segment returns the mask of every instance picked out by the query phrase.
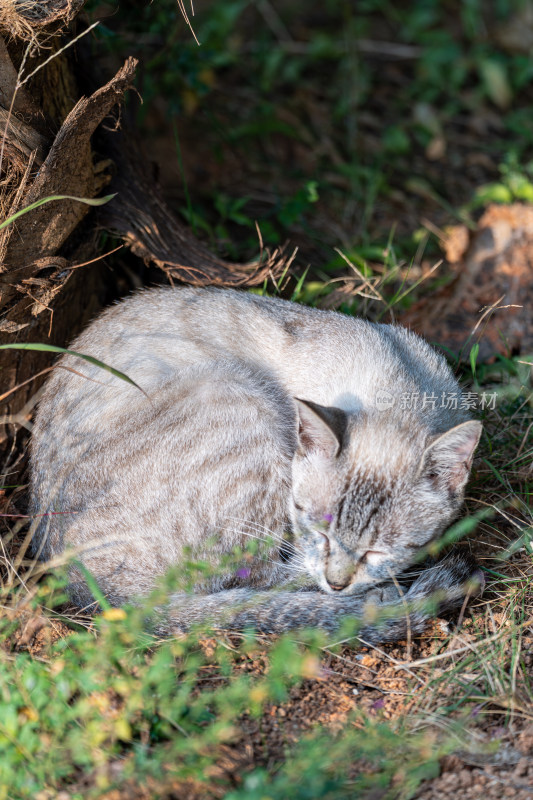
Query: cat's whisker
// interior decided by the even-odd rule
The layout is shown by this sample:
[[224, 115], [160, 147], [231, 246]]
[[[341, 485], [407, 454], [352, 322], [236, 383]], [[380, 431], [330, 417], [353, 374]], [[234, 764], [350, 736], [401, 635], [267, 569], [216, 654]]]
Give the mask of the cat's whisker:
[[308, 567], [304, 560], [300, 558], [291, 558], [286, 561], [282, 561], [281, 563], [290, 567], [294, 567], [304, 572], [308, 572]]
[[295, 574], [307, 574], [307, 570], [304, 564], [295, 563], [290, 561], [282, 563], [282, 565], [286, 570]]
[[[306, 572], [306, 570], [304, 563], [298, 559], [293, 559], [292, 555], [287, 562], [279, 560], [277, 561], [267, 558], [259, 553], [255, 556], [263, 561], [268, 561], [274, 565], [284, 567], [290, 563], [294, 565], [297, 564], [299, 569]], [[224, 528], [228, 533], [234, 533], [237, 535], [241, 535], [248, 536], [260, 542], [267, 543], [267, 542], [253, 533], [246, 532], [239, 529]]]
[[[266, 563], [270, 563], [276, 566], [280, 566], [287, 570], [291, 570], [300, 574], [307, 574], [307, 568], [301, 554], [297, 551], [293, 549], [293, 553], [287, 561], [275, 561], [266, 557], [257, 554], [257, 558]], [[264, 539], [253, 532], [246, 532], [239, 528], [233, 528], [227, 527], [223, 529], [229, 533], [233, 533], [237, 535], [243, 535], [255, 539], [260, 542], [268, 543], [268, 539]]]
[[[279, 541], [273, 541], [268, 537], [263, 537], [254, 531], [245, 531], [240, 528], [234, 528], [227, 526], [223, 530], [229, 533], [233, 533], [238, 536], [241, 535], [249, 537], [272, 547], [278, 547], [280, 543]], [[302, 567], [304, 566], [303, 558], [300, 552], [296, 549], [292, 543], [285, 540], [282, 540], [281, 544], [289, 550], [289, 560], [293, 563], [299, 562]], [[289, 563], [280, 561], [275, 563]]]
[[[268, 563], [274, 566], [288, 571], [290, 570], [295, 571], [294, 567], [300, 572], [305, 572], [304, 564], [296, 563], [291, 560], [286, 562], [279, 560], [274, 560], [260, 554], [256, 554], [254, 557], [264, 563]], [[252, 535], [239, 530], [234, 531], [237, 535], [241, 534], [250, 536], [253, 538], [257, 538]], [[231, 533], [231, 529], [224, 529]]]
[[[255, 530], [251, 523], [244, 523], [250, 525], [253, 531], [246, 531], [241, 528], [232, 528], [226, 527], [224, 530], [235, 533], [238, 535], [245, 535], [263, 542], [268, 545], [268, 544], [282, 548], [288, 553], [290, 559], [292, 559], [296, 556], [301, 556], [300, 551], [295, 547], [293, 543], [278, 536], [273, 537], [269, 530], [267, 535], [263, 537], [259, 532]], [[260, 530], [264, 526], [258, 526]]]
[[279, 542], [285, 543], [287, 540], [280, 533], [269, 528], [254, 521], [230, 517], [229, 519], [233, 519], [234, 521], [239, 522], [245, 526], [257, 531], [257, 532], [266, 534], [267, 537]]
[[247, 532], [237, 529], [228, 528], [224, 528], [223, 531], [228, 533], [232, 533], [238, 536], [246, 536], [255, 540], [267, 546], [269, 545], [268, 540], [261, 537], [256, 534], [251, 532]]
[[285, 543], [287, 541], [277, 532], [273, 531], [267, 527], [260, 524], [256, 522], [245, 519], [234, 517], [228, 517], [229, 520], [243, 524], [248, 527], [250, 527], [258, 532], [268, 534], [266, 535], [274, 540]]

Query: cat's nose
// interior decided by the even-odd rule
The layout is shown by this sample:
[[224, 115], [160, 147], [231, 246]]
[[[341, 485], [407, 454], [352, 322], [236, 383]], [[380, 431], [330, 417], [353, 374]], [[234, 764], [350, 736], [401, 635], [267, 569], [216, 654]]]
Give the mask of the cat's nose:
[[338, 583], [331, 583], [328, 579], [327, 582], [330, 588], [334, 591], [340, 591], [348, 586], [350, 582], [350, 580], [349, 580], [342, 584]]

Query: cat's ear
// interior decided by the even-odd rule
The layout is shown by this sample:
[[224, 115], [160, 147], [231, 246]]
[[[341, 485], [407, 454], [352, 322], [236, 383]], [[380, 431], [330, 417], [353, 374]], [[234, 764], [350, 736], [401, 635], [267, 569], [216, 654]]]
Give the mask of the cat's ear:
[[335, 458], [340, 452], [346, 429], [347, 417], [343, 410], [333, 407], [327, 407], [308, 401], [295, 398], [298, 412], [298, 440], [300, 450], [305, 453], [318, 452], [329, 458]]
[[452, 491], [456, 492], [462, 490], [467, 481], [472, 463], [473, 454], [478, 444], [482, 430], [482, 424], [478, 421], [472, 420], [463, 423], [438, 436], [426, 449], [422, 458], [420, 475], [436, 480], [443, 480]]

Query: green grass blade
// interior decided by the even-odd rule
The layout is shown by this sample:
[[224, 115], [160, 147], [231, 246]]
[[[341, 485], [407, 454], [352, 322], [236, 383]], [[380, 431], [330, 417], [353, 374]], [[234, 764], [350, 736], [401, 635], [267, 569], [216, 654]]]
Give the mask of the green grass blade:
[[446, 530], [442, 536], [437, 540], [422, 548], [419, 553], [417, 560], [429, 555], [435, 557], [442, 551], [442, 549], [450, 544], [454, 544], [475, 530], [480, 521], [491, 518], [495, 512], [492, 506], [481, 509], [475, 513], [459, 520]]
[[474, 380], [476, 376], [476, 368], [477, 360], [479, 352], [479, 343], [475, 343], [472, 347], [470, 351], [470, 363]]
[[294, 290], [291, 297], [291, 301], [296, 301], [301, 291], [309, 269], [309, 265], [305, 270], [301, 277], [300, 277]]
[[174, 119], [173, 124], [173, 128], [175, 144], [179, 168], [180, 174], [182, 181], [186, 202], [190, 222], [194, 234], [197, 235], [197, 232], [195, 224], [195, 219], [193, 210], [189, 191], [184, 169], [181, 147], [176, 122]]
[[504, 478], [497, 468], [486, 458], [482, 458], [483, 463], [487, 465], [492, 472], [496, 478], [503, 487], [507, 487], [507, 484]]
[[28, 350], [50, 352], [65, 354], [71, 355], [82, 359], [96, 366], [109, 372], [118, 378], [130, 384], [147, 396], [145, 391], [129, 377], [125, 374], [97, 359], [91, 356], [73, 351], [57, 346], [40, 343], [11, 343], [0, 345], [0, 350], [5, 349]]
[[101, 590], [96, 580], [93, 575], [81, 561], [75, 558], [72, 563], [82, 574], [93, 596], [103, 611], [108, 610], [112, 607]]
[[100, 198], [81, 198], [73, 196], [63, 195], [56, 195], [43, 198], [18, 211], [0, 223], [0, 230], [6, 227], [19, 217], [28, 212], [42, 205], [55, 200], [75, 200], [91, 206], [100, 206], [110, 201], [116, 194], [111, 194]]

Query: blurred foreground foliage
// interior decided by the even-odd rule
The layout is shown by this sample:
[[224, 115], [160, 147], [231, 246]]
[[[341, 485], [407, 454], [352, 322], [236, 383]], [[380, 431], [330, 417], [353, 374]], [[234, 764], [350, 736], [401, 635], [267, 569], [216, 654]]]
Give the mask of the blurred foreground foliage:
[[[440, 757], [450, 750], [452, 740], [438, 743], [434, 733], [409, 734], [402, 721], [392, 724], [357, 713], [340, 732], [315, 727], [286, 753], [286, 759], [271, 770], [256, 765], [243, 770], [236, 787], [212, 770], [221, 756], [221, 747], [242, 745], [246, 738], [243, 720], [259, 717], [268, 704], [286, 701], [291, 687], [320, 675], [319, 653], [324, 638], [315, 631], [294, 639], [286, 635], [268, 645], [268, 669], [258, 674], [241, 667], [267, 644], [250, 633], [229, 640], [223, 632], [206, 634], [201, 631], [159, 641], [145, 630], [151, 611], [165, 600], [164, 588], [154, 594], [146, 608], [106, 609], [96, 618], [94, 629], [72, 631], [35, 656], [9, 648], [22, 618], [1, 619], [0, 682], [0, 799], [32, 798], [51, 800], [64, 789], [72, 800], [103, 796], [115, 788], [121, 797], [136, 797], [135, 787], [148, 787], [152, 797], [174, 797], [192, 782], [197, 797], [223, 797], [245, 800], [363, 797], [379, 788], [384, 796], [409, 798], [422, 779], [438, 774]], [[63, 582], [56, 576], [39, 585], [31, 602], [37, 615], [58, 603], [64, 603]]]

